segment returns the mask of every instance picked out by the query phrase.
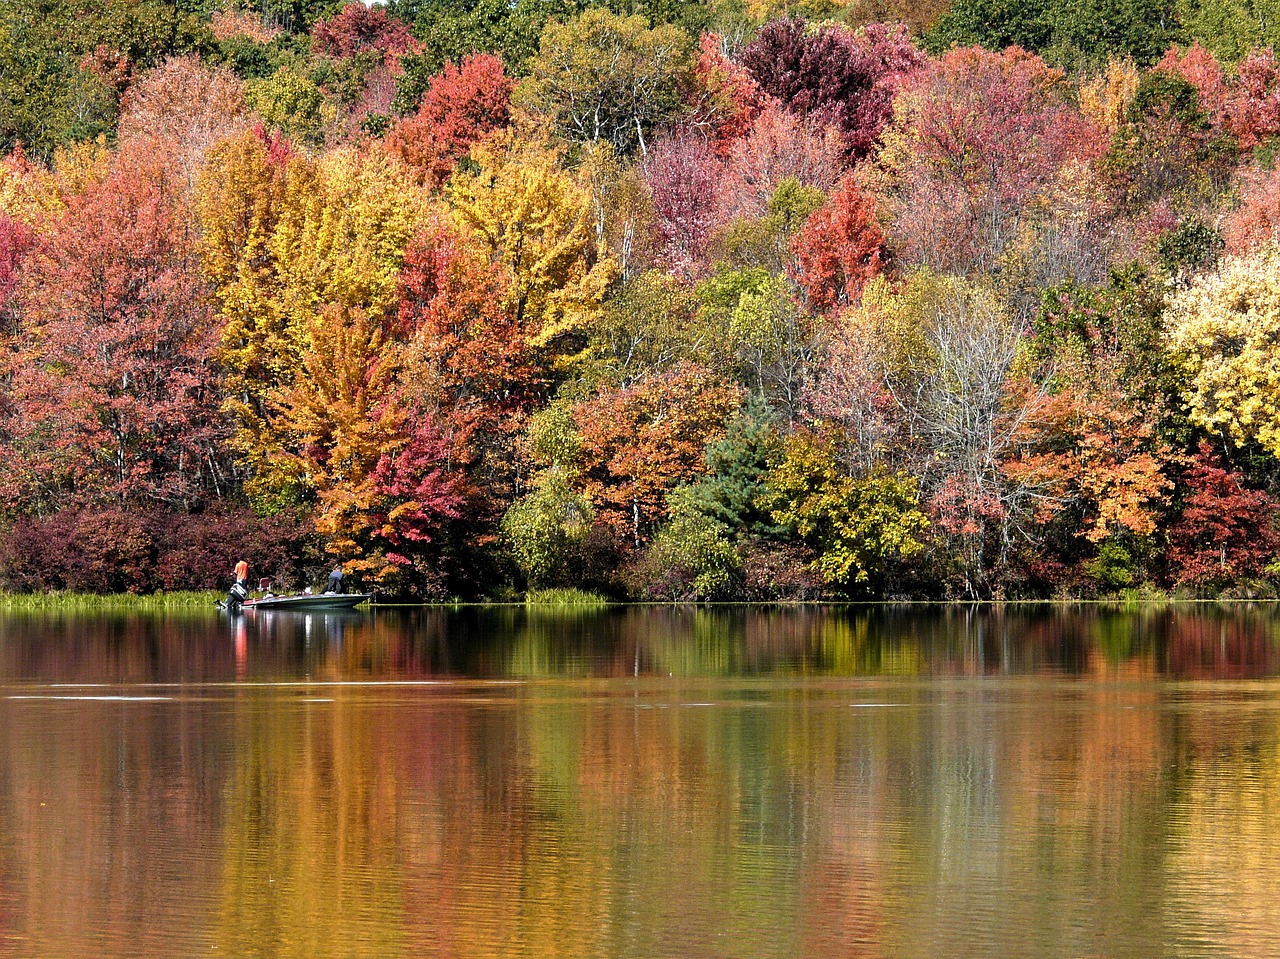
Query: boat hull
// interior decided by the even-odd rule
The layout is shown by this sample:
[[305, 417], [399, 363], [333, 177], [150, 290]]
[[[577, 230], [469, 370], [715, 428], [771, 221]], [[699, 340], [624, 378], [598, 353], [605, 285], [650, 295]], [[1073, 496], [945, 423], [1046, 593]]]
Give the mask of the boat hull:
[[262, 597], [246, 600], [242, 605], [242, 610], [275, 610], [314, 611], [349, 609], [368, 602], [372, 599], [372, 594], [362, 593], [360, 594], [301, 594], [289, 596]]

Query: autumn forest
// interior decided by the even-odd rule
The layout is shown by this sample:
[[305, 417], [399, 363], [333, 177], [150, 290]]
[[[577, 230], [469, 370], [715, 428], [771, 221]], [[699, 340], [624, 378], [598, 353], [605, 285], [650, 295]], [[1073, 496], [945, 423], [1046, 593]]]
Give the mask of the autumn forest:
[[638, 600], [993, 599], [1148, 595], [1275, 597], [1280, 582], [1280, 64], [1266, 10], [1234, 0], [1074, 0], [1042, 5], [1008, 0], [808, 0], [782, 8], [760, 0], [587, 4], [574, 0], [394, 0], [386, 6], [297, 0], [5, 0], [0, 26], [0, 589], [144, 592], [225, 587], [234, 561], [295, 586], [340, 561], [353, 583], [405, 598], [517, 598], [529, 589], [572, 587]]

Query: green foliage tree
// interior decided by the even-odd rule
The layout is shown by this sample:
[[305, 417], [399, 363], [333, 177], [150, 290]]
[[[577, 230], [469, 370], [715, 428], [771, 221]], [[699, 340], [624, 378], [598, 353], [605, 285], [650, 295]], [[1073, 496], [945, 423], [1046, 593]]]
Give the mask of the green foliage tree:
[[[472, 3], [455, 0], [392, 0], [388, 8], [397, 16], [415, 25], [415, 34], [425, 47], [419, 58], [408, 65], [409, 76], [419, 76], [420, 89], [425, 89], [425, 78], [437, 73], [448, 62], [460, 62], [467, 56], [478, 53], [498, 53], [512, 72], [518, 75], [525, 73], [525, 64], [538, 50], [540, 36], [548, 21], [554, 18], [569, 18], [584, 6], [575, 0], [478, 0]], [[412, 93], [407, 90], [404, 101], [406, 110], [412, 101]]]
[[729, 528], [702, 511], [689, 497], [690, 486], [673, 489], [666, 500], [670, 520], [657, 534], [641, 559], [636, 574], [638, 591], [643, 597], [673, 601], [711, 601], [731, 598], [741, 585], [743, 565]]
[[1022, 3], [1005, 0], [957, 0], [925, 37], [927, 48], [937, 53], [952, 46], [979, 45], [996, 52], [1013, 45], [1042, 55], [1049, 63], [1073, 69], [1105, 64], [1109, 57], [1128, 58], [1144, 66], [1156, 62], [1170, 44], [1183, 38], [1176, 0], [1074, 0], [1065, 4], [1040, 0]]
[[589, 498], [570, 484], [571, 471], [562, 466], [552, 465], [540, 471], [531, 481], [531, 490], [513, 504], [502, 519], [501, 530], [512, 557], [530, 587], [537, 588], [571, 585], [574, 581], [575, 559], [591, 528], [594, 512]]
[[589, 346], [591, 366], [607, 382], [624, 388], [653, 374], [667, 371], [680, 361], [698, 360], [711, 367], [723, 366], [724, 354], [716, 330], [701, 322], [698, 300], [693, 291], [666, 271], [650, 270], [641, 274], [625, 285], [604, 304], [599, 315], [589, 326]]
[[77, 53], [64, 42], [73, 26], [65, 5], [51, 0], [20, 0], [0, 5], [0, 151], [7, 152], [20, 143], [38, 157], [51, 158], [55, 148], [109, 131], [115, 115], [115, 99], [107, 83], [80, 65]]
[[707, 475], [681, 489], [681, 507], [685, 513], [695, 512], [722, 526], [735, 537], [773, 537], [781, 532], [765, 503], [768, 473], [778, 464], [783, 452], [783, 441], [779, 423], [760, 402], [748, 402], [740, 413], [728, 423], [725, 436], [707, 445], [704, 455], [708, 471]]
[[1274, 0], [1180, 0], [1176, 8], [1185, 38], [1199, 41], [1226, 63], [1235, 63], [1243, 59], [1252, 49], [1274, 48], [1280, 45], [1280, 5]]
[[0, 5], [0, 152], [6, 152], [19, 142], [34, 155], [48, 160], [58, 147], [111, 132], [119, 96], [135, 73], [158, 64], [167, 57], [206, 49], [213, 39], [190, 5], [153, 0], [114, 2], [110, 0], [13, 0]]
[[739, 380], [760, 400], [778, 411], [786, 422], [793, 422], [799, 414], [804, 390], [818, 352], [817, 323], [796, 301], [791, 284], [785, 278], [758, 267], [740, 271], [722, 269], [699, 288], [705, 325], [718, 331]]
[[718, 255], [728, 265], [738, 268], [762, 268], [774, 273], [784, 273], [793, 267], [792, 242], [810, 216], [826, 202], [827, 196], [816, 187], [803, 185], [796, 177], [786, 177], [780, 181], [769, 198], [766, 215], [758, 218], [739, 218], [726, 225], [716, 245]]
[[593, 524], [595, 513], [590, 499], [581, 489], [581, 463], [582, 445], [569, 409], [564, 403], [554, 403], [532, 417], [525, 438], [526, 454], [537, 470], [529, 480], [529, 491], [513, 503], [501, 521], [501, 535], [529, 587], [542, 588], [574, 584], [581, 571], [582, 549]]
[[291, 139], [314, 146], [324, 142], [327, 128], [335, 119], [336, 111], [333, 105], [328, 103], [318, 86], [308, 78], [300, 75], [289, 68], [282, 67], [269, 78], [250, 82], [245, 91], [247, 104], [270, 125]]
[[1221, 191], [1234, 167], [1237, 152], [1233, 140], [1214, 128], [1200, 101], [1198, 90], [1181, 75], [1155, 69], [1143, 75], [1115, 133], [1102, 167], [1112, 184], [1119, 206], [1130, 211], [1140, 210], [1166, 199], [1183, 209], [1211, 200]]
[[619, 17], [606, 9], [594, 8], [563, 24], [551, 24], [543, 31], [537, 56], [530, 61], [530, 77], [517, 90], [518, 100], [550, 120], [560, 135], [573, 143], [609, 142], [623, 155], [636, 149], [645, 152], [654, 127], [675, 117], [683, 108], [680, 91], [692, 68], [690, 39], [680, 28], [665, 24], [652, 28], [641, 16]]
[[916, 480], [900, 473], [874, 472], [864, 476], [851, 476], [842, 465], [832, 438], [801, 431], [788, 440], [782, 461], [768, 475], [765, 501], [770, 505], [772, 519], [812, 548], [818, 556], [812, 565], [827, 583], [850, 594], [882, 592], [891, 563], [908, 560], [922, 552], [929, 520], [919, 507]]

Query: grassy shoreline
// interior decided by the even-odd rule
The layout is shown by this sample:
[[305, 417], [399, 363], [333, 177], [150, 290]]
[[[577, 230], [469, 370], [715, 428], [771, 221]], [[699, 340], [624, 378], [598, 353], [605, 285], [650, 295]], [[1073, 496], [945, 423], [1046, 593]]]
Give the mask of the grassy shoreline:
[[9, 610], [43, 609], [76, 611], [113, 610], [144, 610], [187, 609], [211, 606], [224, 595], [217, 591], [178, 591], [149, 594], [100, 594], [63, 592], [51, 593], [0, 593], [0, 611]]
[[[1279, 599], [1226, 597], [1180, 597], [1163, 593], [1095, 598], [1060, 598], [981, 600], [903, 599], [852, 601], [848, 600], [683, 602], [618, 600], [577, 588], [531, 591], [520, 599], [428, 602], [394, 601], [373, 604], [385, 608], [529, 608], [586, 611], [617, 607], [698, 607], [703, 608], [738, 607], [813, 608], [889, 608], [914, 607], [962, 608], [1039, 607], [1097, 607], [1121, 610], [1133, 610], [1180, 606], [1280, 605]], [[150, 594], [30, 593], [0, 593], [0, 612], [27, 610], [71, 611], [150, 611], [211, 609], [224, 594], [219, 591], [181, 591]]]

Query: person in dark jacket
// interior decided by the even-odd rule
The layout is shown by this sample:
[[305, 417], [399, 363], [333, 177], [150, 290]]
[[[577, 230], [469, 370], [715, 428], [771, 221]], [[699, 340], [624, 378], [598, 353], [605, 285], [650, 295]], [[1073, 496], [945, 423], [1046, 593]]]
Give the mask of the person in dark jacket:
[[328, 594], [336, 594], [341, 592], [342, 588], [343, 571], [340, 564], [332, 570], [328, 578], [325, 591]]

